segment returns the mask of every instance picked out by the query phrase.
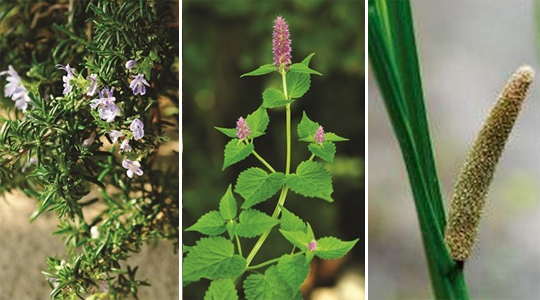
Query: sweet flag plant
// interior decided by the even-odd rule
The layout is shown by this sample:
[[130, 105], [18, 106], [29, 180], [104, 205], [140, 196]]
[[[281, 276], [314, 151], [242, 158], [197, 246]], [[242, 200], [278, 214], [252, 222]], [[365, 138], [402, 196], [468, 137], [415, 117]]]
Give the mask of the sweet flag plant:
[[15, 1], [0, 2], [0, 84], [3, 88], [2, 102], [3, 110], [0, 116], [0, 192], [5, 193], [17, 188], [37, 200], [36, 211], [29, 217], [32, 221], [45, 212], [53, 212], [58, 219], [58, 230], [53, 233], [65, 241], [66, 249], [58, 249], [58, 254], [47, 259], [48, 268], [43, 273], [51, 288], [50, 297], [56, 299], [138, 299], [138, 287], [150, 284], [137, 273], [138, 266], [131, 266], [128, 258], [135, 252], [139, 252], [145, 243], [159, 239], [174, 241], [171, 251], [178, 249], [179, 207], [178, 166], [162, 162], [161, 156], [177, 160], [178, 151], [164, 150], [161, 146], [170, 139], [166, 131], [173, 133], [178, 130], [178, 58], [177, 27], [167, 1], [128, 1], [82, 0], [53, 2]]
[[[344, 256], [359, 240], [343, 241], [334, 237], [318, 237], [309, 225], [284, 206], [289, 191], [310, 198], [316, 198], [331, 202], [333, 189], [331, 176], [324, 164], [332, 164], [336, 151], [335, 143], [348, 140], [331, 132], [326, 132], [320, 124], [311, 120], [305, 112], [296, 129], [298, 139], [306, 143], [311, 155], [301, 162], [292, 171], [291, 162], [291, 106], [309, 90], [312, 74], [323, 75], [309, 67], [313, 53], [299, 63], [292, 63], [292, 49], [288, 23], [279, 15], [274, 22], [273, 41], [273, 64], [267, 64], [241, 76], [256, 76], [279, 73], [282, 83], [281, 88], [268, 88], [262, 94], [262, 105], [255, 111], [245, 117], [241, 116], [237, 119], [235, 128], [215, 128], [232, 139], [225, 146], [224, 152], [223, 169], [250, 157], [255, 158], [261, 165], [257, 167], [252, 167], [240, 173], [235, 184], [229, 186], [220, 200], [216, 200], [216, 208], [201, 217], [185, 231], [195, 231], [206, 235], [191, 246], [183, 246], [183, 286], [204, 279], [211, 280], [204, 299], [239, 299], [238, 289], [243, 289], [246, 299], [301, 299], [300, 286], [308, 275], [311, 260], [316, 256], [323, 259], [335, 259]], [[255, 140], [263, 137], [271, 120], [266, 110], [285, 107], [286, 119], [285, 145], [286, 157], [284, 169], [272, 166], [256, 151]], [[274, 228], [280, 232], [284, 242], [290, 243], [290, 252], [256, 265], [251, 264], [270, 233]], [[256, 205], [265, 201], [275, 201], [275, 209], [271, 215], [257, 209]], [[252, 249], [242, 249], [241, 239], [257, 239]], [[305, 199], [307, 204], [317, 199]]]

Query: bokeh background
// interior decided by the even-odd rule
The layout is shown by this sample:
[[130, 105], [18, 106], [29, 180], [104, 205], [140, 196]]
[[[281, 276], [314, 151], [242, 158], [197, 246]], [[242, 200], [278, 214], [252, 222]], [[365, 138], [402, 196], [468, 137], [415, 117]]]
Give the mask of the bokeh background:
[[[213, 128], [215, 126], [233, 128], [238, 117], [248, 115], [262, 104], [262, 93], [268, 86], [279, 87], [282, 79], [276, 75], [240, 78], [240, 75], [272, 61], [272, 23], [279, 14], [288, 22], [291, 34], [293, 62], [299, 62], [312, 52], [316, 53], [311, 62], [312, 67], [325, 75], [312, 77], [311, 89], [292, 106], [292, 168], [310, 156], [306, 144], [297, 141], [296, 128], [304, 109], [311, 119], [321, 123], [327, 130], [349, 138], [349, 142], [338, 143], [335, 164], [329, 167], [334, 179], [334, 203], [316, 199], [306, 199], [290, 193], [285, 206], [311, 224], [317, 236], [336, 236], [344, 240], [361, 239], [345, 259], [327, 262], [315, 261], [307, 283], [304, 287], [306, 299], [363, 299], [364, 275], [364, 162], [364, 1], [199, 1], [189, 0], [183, 2], [183, 227], [190, 226], [207, 211], [217, 209], [219, 201], [230, 183], [234, 183], [238, 174], [250, 166], [260, 166], [259, 162], [251, 157], [222, 171], [223, 150], [228, 138]], [[257, 140], [257, 152], [276, 168], [283, 169], [285, 160], [285, 110], [274, 109], [269, 111], [271, 121], [266, 135]], [[275, 231], [269, 238], [255, 259], [254, 264], [270, 259], [290, 250], [290, 245]], [[190, 285], [183, 290], [184, 299], [202, 299], [209, 282], [204, 280]], [[202, 236], [194, 232], [183, 233], [183, 244], [192, 245]], [[277, 197], [256, 207], [271, 214]], [[250, 250], [257, 239], [249, 239], [241, 246]]]
[[[441, 1], [411, 1], [428, 116], [442, 190], [448, 207], [455, 179], [478, 130], [510, 74], [523, 64], [529, 64], [538, 71], [538, 49], [536, 45], [533, 1]], [[466, 278], [472, 299], [538, 299], [540, 292], [540, 107], [539, 83], [537, 79], [513, 130], [494, 177], [481, 223], [479, 237], [473, 256], [466, 264]], [[369, 74], [368, 126], [369, 152], [369, 222], [369, 299], [427, 299], [432, 297], [420, 233], [408, 180], [399, 149], [390, 127], [382, 101], [373, 77]]]

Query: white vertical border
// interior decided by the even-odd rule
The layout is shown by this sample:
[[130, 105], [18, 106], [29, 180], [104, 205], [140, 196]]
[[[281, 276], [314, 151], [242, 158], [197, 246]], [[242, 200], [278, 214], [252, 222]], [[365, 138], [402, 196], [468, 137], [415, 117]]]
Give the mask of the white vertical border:
[[[179, 124], [179, 145], [180, 149], [179, 166], [179, 206], [180, 210], [179, 219], [179, 228], [181, 228], [182, 220], [182, 192], [182, 171], [183, 143], [182, 126], [183, 128], [182, 115], [183, 115], [182, 102], [183, 97], [182, 94], [182, 73], [183, 69], [182, 50], [182, 30], [183, 18], [182, 9], [183, 1], [178, 1], [179, 11]], [[179, 280], [178, 284], [179, 288], [179, 299], [183, 299], [183, 289], [181, 284], [182, 280], [182, 234], [179, 230], [179, 244], [178, 255], [180, 256], [178, 260], [179, 268]]]
[[369, 41], [368, 40], [368, 0], [364, 0], [365, 9], [364, 14], [364, 88], [365, 92], [364, 99], [364, 129], [365, 139], [364, 143], [365, 147], [364, 156], [364, 192], [365, 190], [364, 199], [365, 209], [364, 211], [365, 215], [364, 222], [365, 220], [364, 229], [364, 249], [365, 253], [364, 266], [364, 283], [365, 299], [369, 299], [368, 269], [368, 205], [368, 156], [368, 140], [369, 142], [368, 134], [369, 130], [368, 129], [368, 87], [369, 85], [367, 81], [369, 76], [368, 75], [369, 68], [368, 45]]

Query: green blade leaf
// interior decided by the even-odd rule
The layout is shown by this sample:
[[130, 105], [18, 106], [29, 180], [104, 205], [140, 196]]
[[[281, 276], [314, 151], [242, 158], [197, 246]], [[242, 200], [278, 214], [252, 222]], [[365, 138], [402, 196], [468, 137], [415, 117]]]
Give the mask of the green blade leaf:
[[236, 228], [236, 234], [241, 237], [252, 238], [260, 235], [269, 230], [280, 222], [278, 220], [271, 217], [264, 213], [254, 209], [246, 209], [240, 214], [239, 219], [239, 223]]
[[265, 134], [266, 129], [269, 123], [269, 118], [268, 114], [266, 110], [262, 105], [258, 109], [251, 114], [247, 116], [245, 120], [251, 130], [251, 134], [247, 138], [255, 138]]
[[284, 181], [285, 175], [279, 172], [270, 174], [266, 173], [263, 169], [257, 168], [251, 168], [244, 171], [239, 175], [235, 188], [235, 192], [241, 195], [246, 200], [241, 207], [245, 209], [268, 199], [274, 195], [282, 186]]
[[236, 136], [237, 130], [234, 128], [230, 128], [214, 127], [216, 129], [223, 133], [227, 136], [233, 138], [237, 138], [237, 134]]
[[232, 189], [230, 184], [228, 188], [228, 189], [224, 196], [221, 199], [219, 205], [219, 209], [221, 216], [224, 220], [231, 220], [235, 218], [237, 213], [237, 204], [233, 194], [232, 193]]
[[277, 267], [278, 272], [281, 278], [288, 284], [292, 291], [299, 291], [300, 287], [307, 277], [310, 269], [310, 266], [303, 255], [297, 256], [286, 254], [279, 258], [278, 262]]
[[315, 143], [312, 143], [308, 145], [308, 149], [316, 156], [332, 164], [333, 164], [334, 158], [336, 151], [336, 147], [334, 143], [330, 142], [325, 142], [320, 145]]
[[310, 75], [308, 74], [298, 73], [294, 72], [290, 72], [286, 74], [286, 81], [288, 96], [290, 98], [300, 98], [309, 90], [310, 86]]
[[258, 76], [267, 74], [276, 71], [277, 73], [277, 67], [272, 64], [266, 64], [262, 66], [261, 66], [255, 70], [241, 75], [240, 77], [249, 76]]
[[303, 116], [297, 128], [298, 135], [300, 139], [300, 140], [305, 139], [309, 137], [312, 139], [314, 134], [320, 125], [316, 122], [314, 122], [308, 118], [308, 117], [304, 110], [303, 115]]
[[228, 142], [226, 146], [224, 152], [224, 160], [222, 170], [229, 166], [238, 162], [244, 159], [250, 155], [254, 149], [254, 144], [245, 144], [238, 139], [234, 139]]
[[196, 231], [206, 235], [218, 235], [224, 232], [226, 228], [225, 221], [221, 216], [220, 212], [216, 211], [210, 211], [198, 219], [198, 221], [193, 225], [184, 231]]
[[315, 54], [316, 53], [312, 53], [305, 58], [301, 63], [301, 64], [307, 65], [305, 66], [309, 66], [310, 61], [311, 59]]
[[323, 259], [335, 259], [339, 258], [343, 256], [351, 250], [354, 245], [358, 242], [358, 239], [351, 241], [342, 241], [334, 237], [324, 237], [317, 240], [316, 250], [314, 251], [316, 256]]
[[197, 281], [203, 278], [214, 280], [222, 278], [236, 277], [242, 274], [247, 265], [246, 259], [239, 255], [234, 255], [234, 247], [233, 243], [223, 237], [210, 237], [200, 239], [191, 249], [184, 259], [183, 264], [183, 278], [184, 286], [188, 283]]
[[274, 88], [269, 88], [264, 91], [262, 95], [263, 97], [263, 106], [266, 108], [272, 108], [282, 106], [293, 102], [295, 100], [288, 100], [284, 93]]
[[307, 251], [307, 245], [315, 239], [312, 233], [313, 232], [297, 231], [288, 231], [280, 229], [280, 233], [292, 244], [298, 248], [303, 251]]
[[234, 279], [228, 278], [226, 279], [221, 279], [212, 281], [206, 293], [205, 292], [204, 300], [221, 300], [225, 299], [229, 300], [238, 300], [238, 297], [233, 280]]
[[325, 133], [325, 139], [323, 140], [330, 142], [336, 142], [345, 141], [349, 141], [349, 139], [345, 138], [339, 136], [334, 133], [330, 132], [326, 132], [328, 133]]
[[289, 231], [305, 231], [306, 229], [306, 225], [304, 221], [294, 214], [288, 210], [283, 206], [280, 206], [282, 211], [281, 214], [280, 223], [281, 221], [280, 227], [282, 230]]
[[293, 292], [285, 281], [280, 277], [277, 269], [275, 266], [271, 266], [266, 270], [264, 275], [260, 274], [253, 274], [248, 276], [244, 282], [243, 286], [247, 300], [273, 300], [296, 299], [298, 296]]
[[295, 63], [290, 66], [289, 71], [292, 72], [302, 73], [309, 74], [314, 74], [322, 76], [322, 74], [310, 68], [304, 64], [300, 63]]
[[295, 174], [286, 175], [285, 182], [290, 189], [296, 193], [308, 197], [316, 197], [331, 202], [334, 200], [330, 197], [333, 191], [331, 176], [321, 163], [310, 161], [305, 161], [300, 163], [296, 170]]

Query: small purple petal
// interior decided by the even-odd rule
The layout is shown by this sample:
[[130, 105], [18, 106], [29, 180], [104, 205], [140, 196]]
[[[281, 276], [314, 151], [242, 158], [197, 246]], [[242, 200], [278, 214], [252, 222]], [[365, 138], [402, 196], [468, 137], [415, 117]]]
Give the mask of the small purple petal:
[[144, 124], [137, 118], [135, 119], [134, 119], [130, 125], [130, 130], [131, 130], [133, 134], [133, 138], [136, 140], [138, 140], [144, 137]]
[[130, 70], [137, 65], [136, 61], [134, 60], [130, 60], [126, 62], [125, 67]]
[[243, 118], [244, 117], [240, 117], [237, 121], [236, 132], [237, 137], [241, 140], [247, 138], [251, 133], [251, 131], [247, 123]]
[[325, 138], [325, 134], [322, 126], [319, 126], [319, 127], [316, 131], [314, 135], [314, 139], [318, 144], [322, 144], [323, 143]]
[[127, 169], [126, 173], [129, 178], [132, 178], [135, 172], [139, 177], [140, 176], [144, 173], [143, 172], [141, 169], [141, 167], [140, 162], [136, 161], [132, 161], [128, 159], [124, 159], [122, 163], [122, 166], [126, 169]]
[[308, 244], [307, 247], [309, 251], [314, 251], [316, 249], [317, 245], [317, 241], [315, 240], [314, 240]]

